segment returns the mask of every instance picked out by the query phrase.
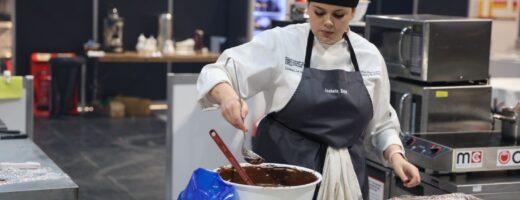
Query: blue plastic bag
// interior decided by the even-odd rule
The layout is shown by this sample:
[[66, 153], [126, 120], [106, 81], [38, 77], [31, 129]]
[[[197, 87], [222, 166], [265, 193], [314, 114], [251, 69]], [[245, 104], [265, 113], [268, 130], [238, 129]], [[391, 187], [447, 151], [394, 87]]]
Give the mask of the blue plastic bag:
[[209, 171], [205, 169], [199, 168], [193, 172], [190, 181], [187, 186], [185, 190], [178, 195], [178, 200], [238, 200], [236, 192], [234, 187], [224, 182], [216, 172]]

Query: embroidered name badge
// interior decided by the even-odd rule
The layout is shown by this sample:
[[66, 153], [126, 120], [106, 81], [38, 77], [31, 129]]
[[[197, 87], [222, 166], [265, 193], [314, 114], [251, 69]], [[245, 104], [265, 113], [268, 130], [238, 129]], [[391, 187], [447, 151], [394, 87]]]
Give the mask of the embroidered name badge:
[[298, 61], [288, 57], [285, 57], [285, 70], [287, 70], [295, 72], [299, 72], [299, 73], [303, 72], [303, 67], [304, 63], [302, 61]]
[[324, 91], [325, 93], [334, 94], [340, 94], [338, 93], [344, 94], [348, 94], [348, 91], [345, 89], [339, 88], [341, 89], [331, 89], [325, 88]]

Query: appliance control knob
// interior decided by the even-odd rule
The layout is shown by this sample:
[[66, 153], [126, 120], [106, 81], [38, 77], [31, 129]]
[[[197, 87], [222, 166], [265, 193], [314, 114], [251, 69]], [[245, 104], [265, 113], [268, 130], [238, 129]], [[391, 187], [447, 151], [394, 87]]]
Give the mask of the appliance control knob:
[[416, 144], [417, 140], [416, 142], [416, 138], [412, 137], [405, 142], [405, 143], [407, 146], [411, 146]]
[[432, 146], [430, 148], [430, 152], [431, 154], [435, 154], [441, 152], [442, 148], [441, 146], [436, 145], [432, 144]]

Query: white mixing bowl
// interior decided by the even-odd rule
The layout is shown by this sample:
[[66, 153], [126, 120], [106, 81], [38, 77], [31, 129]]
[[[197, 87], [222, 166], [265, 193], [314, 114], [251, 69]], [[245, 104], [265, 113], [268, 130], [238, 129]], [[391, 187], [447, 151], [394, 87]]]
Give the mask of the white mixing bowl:
[[[316, 181], [304, 185], [292, 186], [274, 187], [254, 186], [241, 184], [225, 181], [227, 183], [234, 186], [236, 190], [238, 196], [240, 200], [297, 200], [311, 200], [314, 194], [315, 188], [317, 184], [321, 182], [322, 178], [320, 173], [310, 169], [302, 167], [291, 165], [271, 163], [265, 163], [255, 166], [262, 166], [269, 165], [277, 167], [284, 167], [291, 168], [312, 173], [313, 175], [317, 177]], [[241, 166], [252, 166], [251, 164], [245, 163], [241, 163]], [[231, 166], [223, 166], [228, 168]]]

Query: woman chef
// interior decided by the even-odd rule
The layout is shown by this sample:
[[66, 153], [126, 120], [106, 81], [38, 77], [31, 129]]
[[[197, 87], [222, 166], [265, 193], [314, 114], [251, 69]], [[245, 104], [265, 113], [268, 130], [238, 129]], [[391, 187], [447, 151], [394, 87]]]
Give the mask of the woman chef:
[[235, 127], [247, 131], [242, 119], [247, 115], [247, 104], [240, 99], [251, 97], [260, 92], [264, 92], [267, 114], [260, 122], [253, 143], [254, 151], [265, 158], [267, 162], [286, 163], [311, 168], [322, 172], [324, 178], [315, 197], [319, 199], [368, 199], [368, 185], [365, 161], [365, 149], [377, 151], [384, 163], [393, 168], [406, 187], [414, 187], [420, 183], [419, 170], [405, 159], [398, 133], [400, 128], [395, 112], [389, 103], [389, 82], [385, 63], [377, 48], [359, 35], [350, 31], [348, 25], [353, 16], [359, 0], [310, 0], [308, 6], [309, 23], [297, 24], [265, 31], [256, 36], [252, 41], [224, 51], [217, 61], [204, 67], [198, 79], [199, 101], [204, 108], [220, 106], [224, 118]]

